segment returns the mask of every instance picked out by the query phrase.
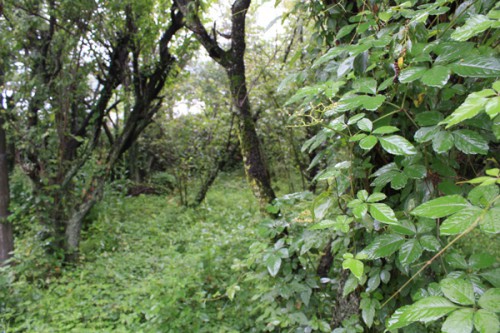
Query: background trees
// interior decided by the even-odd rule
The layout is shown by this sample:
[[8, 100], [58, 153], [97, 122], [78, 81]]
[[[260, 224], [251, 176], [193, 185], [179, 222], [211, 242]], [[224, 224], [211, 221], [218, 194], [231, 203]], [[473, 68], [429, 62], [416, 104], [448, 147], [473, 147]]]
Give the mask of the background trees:
[[[176, 60], [170, 52], [171, 43], [176, 33], [182, 26], [182, 14], [168, 3], [155, 3], [89, 2], [61, 3], [53, 1], [41, 2], [4, 2], [4, 15], [3, 24], [17, 42], [9, 44], [10, 62], [17, 64], [4, 74], [9, 91], [15, 92], [12, 116], [13, 140], [17, 141], [18, 163], [32, 180], [35, 187], [35, 196], [44, 204], [38, 205], [40, 221], [52, 237], [56, 248], [63, 249], [70, 254], [77, 250], [82, 220], [102, 194], [103, 187], [119, 157], [128, 149], [161, 106], [161, 93], [171, 72], [176, 72]], [[175, 46], [183, 58], [189, 42], [187, 38]], [[108, 126], [114, 119], [123, 122], [113, 133]], [[152, 18], [153, 11], [163, 11], [162, 17]], [[108, 142], [102, 141], [103, 132]]]

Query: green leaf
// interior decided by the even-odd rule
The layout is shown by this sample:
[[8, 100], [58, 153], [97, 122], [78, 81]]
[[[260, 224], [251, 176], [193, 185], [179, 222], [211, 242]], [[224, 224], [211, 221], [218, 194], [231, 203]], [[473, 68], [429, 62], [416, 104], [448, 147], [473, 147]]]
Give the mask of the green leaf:
[[416, 80], [421, 78], [428, 69], [425, 67], [412, 67], [404, 70], [400, 72], [399, 79], [400, 83], [408, 83]]
[[487, 141], [478, 133], [471, 130], [463, 129], [452, 132], [455, 140], [455, 146], [461, 151], [467, 154], [479, 154], [486, 155], [489, 149]]
[[399, 224], [395, 225], [391, 225], [391, 230], [403, 235], [413, 236], [417, 233], [416, 228], [416, 226], [411, 222], [407, 220], [401, 220]]
[[431, 69], [426, 71], [423, 75], [421, 79], [422, 83], [426, 85], [441, 88], [448, 82], [450, 75], [450, 71], [448, 67], [438, 65], [431, 68]]
[[500, 76], [500, 60], [498, 57], [490, 56], [471, 56], [473, 57], [468, 57], [453, 64], [451, 66], [452, 71], [461, 76], [466, 77], [489, 78], [496, 78]]
[[423, 235], [420, 239], [420, 243], [422, 246], [426, 251], [435, 252], [440, 251], [438, 250], [442, 247], [441, 246], [438, 240], [435, 236], [431, 235]]
[[364, 113], [360, 113], [355, 115], [350, 118], [349, 119], [347, 123], [349, 125], [355, 124], [356, 123], [360, 120], [365, 117], [365, 115]]
[[382, 126], [377, 128], [371, 133], [376, 134], [390, 134], [396, 132], [400, 131], [399, 130], [397, 127], [393, 126]]
[[356, 289], [359, 283], [359, 280], [353, 275], [354, 274], [350, 275], [346, 281], [342, 294], [342, 297], [346, 297], [348, 295]]
[[474, 309], [460, 309], [453, 312], [449, 315], [443, 324], [441, 331], [445, 333], [468, 333], [472, 332], [473, 327], [473, 323]]
[[369, 206], [370, 215], [375, 219], [381, 222], [388, 224], [397, 224], [397, 219], [393, 211], [390, 207], [385, 204], [379, 203], [370, 203]]
[[497, 313], [500, 312], [500, 288], [492, 288], [488, 290], [480, 297], [480, 298], [478, 302], [479, 306], [486, 310]]
[[358, 128], [363, 131], [367, 132], [371, 132], [373, 127], [373, 123], [368, 119], [366, 118], [360, 119], [357, 123]]
[[353, 82], [353, 88], [357, 91], [362, 93], [366, 93], [375, 95], [377, 92], [377, 83], [375, 79], [371, 78], [362, 78]]
[[364, 269], [364, 265], [361, 261], [356, 259], [348, 258], [343, 261], [342, 265], [343, 269], [348, 269], [360, 280], [363, 274]]
[[359, 144], [360, 148], [361, 148], [368, 151], [372, 149], [377, 143], [378, 141], [377, 137], [373, 136], [374, 135], [370, 135], [360, 140]]
[[426, 202], [414, 209], [411, 213], [412, 215], [431, 218], [441, 218], [455, 213], [460, 211], [469, 206], [469, 203], [462, 197], [458, 195], [451, 195], [442, 197]]
[[451, 149], [453, 147], [454, 143], [453, 137], [452, 134], [446, 131], [440, 131], [434, 136], [432, 144], [433, 148], [434, 151], [438, 153], [444, 153]]
[[434, 64], [443, 64], [460, 59], [471, 56], [477, 53], [474, 43], [466, 42], [445, 42], [441, 40], [436, 46], [434, 52], [439, 56], [435, 59]]
[[447, 218], [440, 226], [440, 233], [443, 235], [454, 235], [459, 234], [463, 232], [481, 215], [482, 211], [480, 208], [473, 206], [464, 209]]
[[413, 155], [417, 153], [415, 147], [408, 141], [404, 138], [400, 136], [396, 135], [384, 137], [379, 138], [382, 148], [389, 153], [395, 155]]
[[310, 230], [319, 230], [324, 229], [331, 228], [336, 225], [336, 221], [327, 219], [325, 219], [307, 228]]
[[427, 170], [425, 166], [423, 165], [418, 164], [414, 164], [408, 166], [404, 168], [404, 171], [405, 175], [412, 179], [423, 179], [427, 174]]
[[373, 324], [376, 309], [379, 304], [377, 300], [368, 298], [363, 298], [360, 303], [360, 309], [362, 309], [362, 316], [363, 320], [368, 327], [371, 327]]
[[440, 127], [438, 126], [432, 126], [428, 127], [423, 127], [418, 130], [415, 133], [414, 138], [416, 142], [420, 143], [424, 143], [433, 139], [435, 135], [439, 132], [440, 132]]
[[499, 114], [500, 114], [500, 97], [495, 97], [488, 99], [488, 100], [485, 106], [485, 110], [489, 117], [492, 119]]
[[482, 221], [480, 222], [481, 230], [487, 233], [497, 234], [500, 233], [500, 206], [496, 206], [492, 208], [491, 208], [485, 215]]
[[374, 193], [373, 193], [368, 197], [366, 201], [370, 203], [378, 202], [383, 200], [387, 198], [387, 197], [384, 193], [376, 192]]
[[453, 268], [464, 269], [468, 269], [468, 267], [467, 263], [462, 255], [456, 252], [453, 252], [445, 256], [445, 259], [448, 264]]
[[403, 236], [394, 234], [385, 234], [378, 237], [364, 249], [360, 252], [366, 255], [370, 259], [377, 259], [381, 257], [385, 257], [389, 256], [398, 250], [403, 243], [405, 242], [405, 238]]
[[372, 96], [362, 95], [363, 96], [359, 96], [359, 100], [364, 109], [371, 111], [375, 111], [376, 110], [382, 105], [386, 98], [385, 96], [381, 95]]
[[401, 249], [400, 249], [398, 258], [400, 262], [403, 266], [407, 266], [419, 259], [423, 252], [423, 249], [421, 245], [418, 240], [414, 239], [411, 239], [402, 245]]
[[421, 299], [412, 305], [404, 307], [401, 312], [397, 312], [390, 318], [387, 329], [391, 330], [397, 328], [403, 327], [413, 322], [417, 321], [428, 322], [436, 320], [457, 309], [457, 306], [443, 297], [437, 296], [432, 296]]
[[278, 273], [281, 266], [282, 260], [280, 256], [275, 253], [271, 253], [264, 257], [264, 263], [266, 266], [270, 275], [274, 278]]
[[[476, 187], [469, 192], [467, 197], [470, 202], [475, 205], [486, 207], [498, 195], [500, 191], [499, 186], [495, 185], [488, 186], [480, 186]], [[489, 176], [484, 178], [490, 178]], [[481, 178], [483, 177], [478, 177]]]
[[399, 190], [407, 186], [408, 177], [403, 173], [398, 173], [392, 178], [391, 183], [391, 188], [396, 189], [394, 190]]
[[337, 75], [339, 78], [342, 77], [352, 71], [355, 58], [355, 56], [353, 56], [346, 58], [339, 66], [337, 71]]
[[446, 129], [461, 122], [467, 119], [473, 118], [480, 112], [484, 109], [485, 105], [488, 100], [485, 96], [481, 96], [481, 95], [477, 93], [473, 93], [468, 95], [465, 101], [450, 115], [439, 124], [446, 124]]
[[480, 309], [475, 313], [474, 318], [474, 326], [476, 330], [480, 333], [496, 333], [499, 331], [500, 323], [496, 314], [486, 310]]
[[471, 282], [467, 280], [458, 278], [446, 278], [441, 280], [439, 284], [443, 293], [447, 298], [456, 303], [463, 305], [474, 305], [475, 303], [474, 293], [473, 286]]
[[415, 120], [419, 126], [432, 126], [437, 125], [442, 119], [443, 121], [443, 116], [441, 112], [433, 111], [426, 111], [428, 112], [423, 112], [418, 114], [415, 116]]
[[353, 214], [357, 219], [361, 219], [367, 214], [368, 210], [368, 205], [365, 203], [363, 203], [353, 208]]
[[313, 218], [316, 220], [320, 220], [324, 218], [332, 204], [332, 201], [329, 193], [328, 192], [324, 192], [317, 197], [316, 197], [313, 203]]
[[465, 41], [473, 37], [490, 28], [494, 22], [487, 17], [483, 15], [472, 15], [466, 22], [463, 26], [458, 28], [451, 34], [451, 38], [458, 41]]
[[350, 32], [356, 28], [357, 24], [349, 24], [351, 25], [346, 25], [341, 28], [338, 32], [336, 36], [336, 38], [340, 40], [342, 37], [347, 36]]
[[477, 270], [486, 268], [490, 267], [494, 264], [495, 264], [496, 260], [495, 256], [492, 255], [487, 253], [474, 253], [469, 259], [469, 266]]
[[486, 280], [494, 286], [494, 287], [499, 288], [500, 288], [500, 268], [496, 268], [482, 273], [479, 275]]
[[353, 136], [349, 139], [349, 142], [354, 142], [359, 141], [366, 137], [367, 135], [364, 133], [361, 133], [357, 134]]

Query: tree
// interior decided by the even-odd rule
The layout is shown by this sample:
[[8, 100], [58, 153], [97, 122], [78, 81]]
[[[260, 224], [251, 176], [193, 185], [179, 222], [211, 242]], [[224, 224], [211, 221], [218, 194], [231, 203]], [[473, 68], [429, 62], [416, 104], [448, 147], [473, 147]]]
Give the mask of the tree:
[[177, 0], [176, 2], [186, 18], [186, 25], [194, 34], [196, 38], [208, 52], [209, 56], [224, 68], [228, 77], [232, 101], [239, 119], [238, 134], [241, 151], [243, 157], [245, 170], [248, 182], [255, 196], [258, 200], [262, 210], [275, 199], [275, 193], [271, 186], [271, 180], [256, 129], [248, 94], [244, 59], [246, 46], [245, 39], [245, 19], [251, 0], [236, 0], [231, 7], [231, 47], [225, 51], [216, 40], [217, 33], [215, 29], [211, 37], [200, 20], [197, 1], [185, 0]]
[[[9, 186], [9, 176], [7, 139], [5, 127], [5, 121], [6, 111], [4, 104], [8, 106], [9, 100], [4, 101], [4, 73], [8, 63], [8, 58], [2, 54], [2, 60], [0, 60], [0, 143], [0, 266], [9, 258], [14, 247], [13, 240], [13, 231], [11, 223], [7, 219], [9, 215], [9, 203], [10, 199]], [[0, 5], [0, 27], [3, 27], [3, 9]], [[0, 46], [3, 50], [4, 39], [0, 42]]]
[[[161, 106], [162, 98], [161, 93], [169, 78], [177, 71], [176, 58], [169, 52], [175, 35], [182, 26], [182, 13], [173, 5], [161, 2], [96, 2], [90, 4], [86, 1], [60, 3], [51, 0], [35, 2], [5, 1], [4, 9], [10, 31], [19, 42], [10, 46], [10, 55], [20, 66], [6, 74], [6, 79], [16, 92], [13, 126], [16, 130], [11, 135], [24, 144], [17, 147], [20, 158], [19, 163], [35, 184], [35, 195], [45, 204], [38, 207], [41, 222], [52, 237], [55, 250], [63, 249], [69, 259], [76, 258], [83, 218], [102, 195], [105, 184], [118, 160], [137, 138]], [[123, 119], [123, 124], [113, 136], [107, 125], [113, 117]], [[170, 13], [154, 21], [149, 19], [154, 7]], [[181, 42], [175, 46], [183, 58], [188, 47]], [[101, 139], [103, 130], [106, 134], [107, 143]], [[126, 101], [131, 107], [121, 107]]]

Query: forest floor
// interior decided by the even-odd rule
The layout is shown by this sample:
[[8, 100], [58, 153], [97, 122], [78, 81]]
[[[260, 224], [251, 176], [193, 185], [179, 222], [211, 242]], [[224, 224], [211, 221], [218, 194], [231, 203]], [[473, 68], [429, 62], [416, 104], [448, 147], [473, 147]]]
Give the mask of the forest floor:
[[256, 236], [254, 226], [260, 219], [255, 202], [243, 177], [221, 176], [214, 185], [202, 206], [195, 210], [177, 206], [175, 198], [166, 196], [110, 197], [95, 208], [83, 236], [80, 265], [74, 268], [53, 268], [54, 275], [41, 281], [33, 281], [33, 276], [17, 278], [11, 286], [8, 305], [0, 313], [0, 331], [11, 332], [21, 331], [36, 332], [250, 332], [250, 300], [240, 302], [237, 282], [243, 278], [230, 267], [244, 257]]
[[[41, 249], [35, 247], [41, 242], [25, 237], [16, 244], [19, 253], [24, 253], [26, 261], [7, 274], [0, 272], [0, 332], [202, 332], [218, 333], [255, 332], [259, 314], [254, 300], [261, 291], [255, 289], [255, 283], [246, 276], [244, 266], [253, 243], [266, 240], [259, 235], [259, 224], [263, 221], [255, 201], [241, 173], [222, 174], [209, 192], [204, 203], [196, 209], [179, 206], [177, 198], [171, 195], [127, 197], [113, 193], [95, 208], [87, 221], [82, 238], [80, 263], [73, 267], [61, 267], [52, 261], [44, 261]], [[460, 245], [465, 253], [488, 249], [500, 257], [500, 245], [494, 238], [479, 233], [468, 236]]]

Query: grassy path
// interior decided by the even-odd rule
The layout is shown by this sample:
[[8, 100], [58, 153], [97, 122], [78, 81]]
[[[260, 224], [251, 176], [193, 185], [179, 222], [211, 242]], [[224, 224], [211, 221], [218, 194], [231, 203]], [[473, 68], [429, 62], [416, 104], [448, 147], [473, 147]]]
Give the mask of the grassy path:
[[[248, 332], [252, 321], [247, 315], [249, 302], [230, 301], [226, 294], [228, 288], [238, 280], [239, 275], [230, 269], [235, 258], [243, 258], [255, 236], [253, 230], [258, 218], [254, 201], [243, 179], [235, 181], [233, 177], [230, 182], [224, 179], [216, 183], [207, 198], [205, 205], [197, 210], [181, 208], [175, 205], [172, 199], [160, 196], [142, 196], [134, 198], [110, 198], [98, 206], [94, 213], [94, 221], [85, 232], [81, 248], [82, 264], [76, 268], [65, 270], [61, 277], [35, 283], [20, 279], [12, 285], [17, 294], [11, 296], [16, 299], [15, 306], [8, 308], [2, 315], [1, 328], [7, 332], [23, 331], [36, 332]], [[6, 327], [5, 318], [15, 318], [15, 327]]]

